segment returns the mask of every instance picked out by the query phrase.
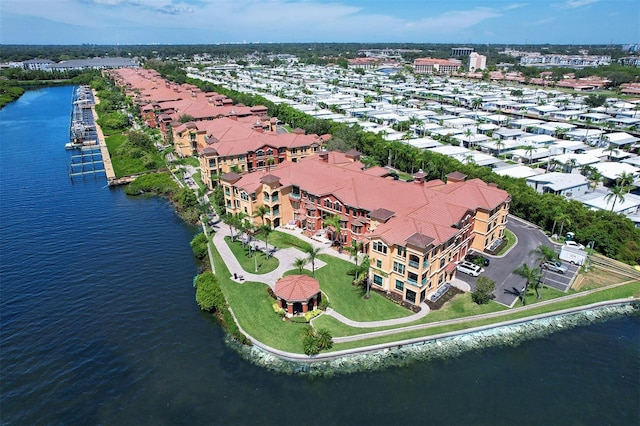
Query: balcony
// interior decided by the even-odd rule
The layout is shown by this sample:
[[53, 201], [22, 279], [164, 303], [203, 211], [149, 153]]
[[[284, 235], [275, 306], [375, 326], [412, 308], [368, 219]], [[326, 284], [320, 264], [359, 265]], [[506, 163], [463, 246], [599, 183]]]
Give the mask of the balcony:
[[417, 280], [408, 278], [406, 281], [407, 284], [414, 286], [418, 286]]
[[289, 193], [289, 197], [295, 200], [300, 200], [301, 196], [301, 194], [299, 193], [295, 193], [291, 192], [293, 193]]
[[413, 268], [418, 269], [420, 265], [419, 262], [411, 260], [408, 261], [408, 266], [412, 267]]

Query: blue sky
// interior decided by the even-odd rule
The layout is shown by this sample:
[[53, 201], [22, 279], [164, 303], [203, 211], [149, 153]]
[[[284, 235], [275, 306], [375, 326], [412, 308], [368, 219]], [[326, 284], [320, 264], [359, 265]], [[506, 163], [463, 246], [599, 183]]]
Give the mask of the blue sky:
[[640, 0], [545, 0], [512, 1], [494, 0], [176, 0], [0, 0], [0, 44], [201, 44], [235, 42], [377, 42], [536, 44], [619, 44], [640, 42]]

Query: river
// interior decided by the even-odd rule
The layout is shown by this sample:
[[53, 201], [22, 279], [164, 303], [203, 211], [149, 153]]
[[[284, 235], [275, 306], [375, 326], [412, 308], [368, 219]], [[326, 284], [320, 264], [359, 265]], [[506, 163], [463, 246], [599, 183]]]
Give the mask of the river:
[[343, 425], [476, 424], [533, 424], [636, 425], [640, 423], [640, 317], [627, 317], [556, 333], [512, 347], [489, 348], [450, 358], [372, 372], [314, 378], [276, 373], [250, 364], [224, 343], [224, 332], [210, 315], [197, 310], [192, 283], [197, 267], [188, 244], [197, 229], [184, 224], [167, 201], [158, 198], [126, 196], [121, 188], [106, 187], [105, 177], [68, 178], [69, 152], [63, 149], [68, 140], [72, 87], [58, 87], [30, 91], [0, 111], [0, 423], [10, 425], [54, 424], [157, 425], [240, 425], [297, 423]]

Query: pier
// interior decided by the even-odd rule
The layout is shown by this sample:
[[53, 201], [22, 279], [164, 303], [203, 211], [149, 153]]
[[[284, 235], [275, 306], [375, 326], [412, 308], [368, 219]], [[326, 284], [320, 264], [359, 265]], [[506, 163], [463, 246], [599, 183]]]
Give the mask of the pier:
[[100, 101], [89, 86], [79, 86], [73, 93], [73, 106], [71, 114], [70, 135], [70, 140], [64, 147], [75, 152], [70, 156], [69, 175], [72, 180], [76, 177], [96, 176], [104, 174], [109, 185], [117, 184], [116, 177], [103, 133], [97, 122], [98, 117], [94, 107]]

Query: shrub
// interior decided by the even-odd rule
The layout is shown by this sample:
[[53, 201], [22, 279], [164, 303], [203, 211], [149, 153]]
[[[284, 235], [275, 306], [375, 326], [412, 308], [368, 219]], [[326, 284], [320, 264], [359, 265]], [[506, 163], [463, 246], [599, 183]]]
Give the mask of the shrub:
[[309, 311], [304, 314], [304, 316], [306, 320], [306, 322], [310, 322], [313, 318], [321, 314], [322, 312], [322, 311], [318, 309], [314, 309], [316, 310]]
[[195, 235], [190, 244], [195, 257], [201, 260], [207, 257], [208, 251], [208, 242], [207, 238], [205, 234], [201, 232]]
[[215, 276], [211, 272], [206, 272], [197, 277], [196, 284], [196, 301], [201, 310], [209, 311], [216, 310], [226, 309], [227, 307], [225, 298]]
[[275, 313], [282, 317], [284, 317], [286, 313], [286, 312], [283, 308], [282, 309], [276, 301], [272, 306]]
[[493, 292], [495, 289], [495, 282], [485, 276], [481, 276], [477, 278], [476, 289], [471, 293], [471, 297], [473, 301], [479, 305], [488, 303], [493, 297]]

